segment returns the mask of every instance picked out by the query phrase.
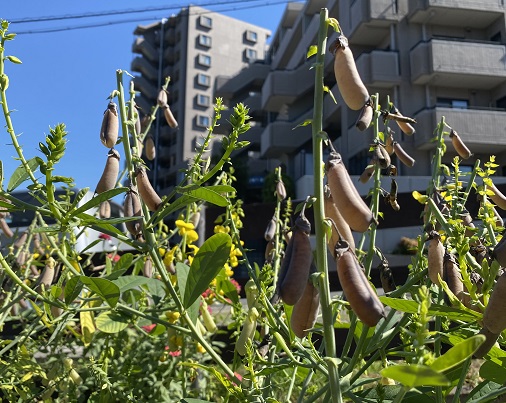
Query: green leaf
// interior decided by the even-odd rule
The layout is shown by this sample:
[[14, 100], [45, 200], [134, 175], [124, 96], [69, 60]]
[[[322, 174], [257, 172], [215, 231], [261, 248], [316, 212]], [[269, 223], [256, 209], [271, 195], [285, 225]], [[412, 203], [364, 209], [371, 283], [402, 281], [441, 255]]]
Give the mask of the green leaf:
[[202, 399], [188, 398], [183, 398], [177, 403], [211, 403], [210, 401], [200, 400]]
[[434, 386], [448, 386], [450, 383], [444, 375], [424, 365], [412, 364], [403, 364], [401, 365], [394, 365], [386, 368], [381, 371], [382, 376], [391, 378], [409, 387], [415, 387], [427, 385]]
[[[450, 319], [466, 321], [474, 321], [481, 318], [482, 314], [469, 310], [464, 311], [460, 309], [446, 306], [433, 304], [429, 309], [429, 315], [434, 316], [442, 316]], [[409, 313], [417, 313], [419, 308], [419, 304], [412, 300], [400, 299], [382, 296], [380, 299], [382, 303], [398, 311]]]
[[165, 334], [165, 333], [167, 330], [167, 329], [164, 325], [160, 324], [156, 324], [156, 326], [147, 334], [152, 337], [156, 337]]
[[506, 368], [505, 366], [493, 361], [485, 361], [480, 368], [479, 374], [482, 378], [498, 383], [502, 385], [506, 382]]
[[[502, 385], [488, 380], [486, 380], [478, 384], [469, 394], [466, 403], [471, 403], [484, 402], [480, 399], [487, 398], [492, 399], [496, 397], [493, 394], [500, 390]], [[480, 372], [481, 375], [481, 369]]]
[[[7, 192], [10, 192], [17, 188], [17, 187], [30, 177], [29, 174], [22, 163], [13, 173], [9, 181], [7, 188]], [[35, 172], [40, 165], [35, 157], [27, 161], [27, 165], [32, 172]]]
[[315, 45], [311, 45], [308, 50], [306, 56], [306, 58], [309, 58], [317, 53], [317, 46]]
[[464, 361], [474, 353], [485, 340], [485, 335], [476, 335], [459, 343], [451, 348], [444, 354], [436, 359], [430, 366], [433, 370], [442, 372], [456, 366]]
[[123, 330], [128, 326], [129, 322], [129, 318], [124, 316], [117, 312], [105, 311], [98, 316], [95, 320], [96, 326], [102, 332], [111, 334], [118, 333]]
[[149, 278], [147, 282], [146, 283], [146, 287], [150, 293], [155, 305], [156, 305], [165, 297], [166, 293], [166, 291], [162, 282], [163, 281], [153, 278]]
[[126, 276], [123, 276], [111, 281], [118, 286], [121, 293], [125, 292], [125, 291], [145, 285], [149, 282], [148, 278], [141, 276], [130, 275]]
[[87, 286], [90, 290], [94, 292], [99, 296], [113, 308], [115, 307], [119, 299], [120, 295], [120, 290], [118, 286], [111, 281], [101, 278], [92, 278], [85, 276], [80, 276], [79, 278], [82, 283]]
[[202, 187], [191, 191], [187, 193], [190, 196], [210, 203], [222, 207], [226, 207], [229, 202], [225, 197], [218, 193], [212, 190], [207, 187]]
[[237, 291], [237, 289], [231, 281], [227, 278], [220, 282], [219, 287], [224, 293], [226, 297], [230, 299], [236, 305], [239, 301], [239, 295]]
[[3, 190], [3, 187], [4, 175], [3, 163], [0, 159], [0, 190]]
[[199, 200], [197, 197], [191, 197], [188, 195], [183, 195], [177, 199], [172, 203], [167, 205], [161, 210], [153, 214], [153, 225], [155, 225], [159, 222], [163, 220], [163, 218], [174, 212], [186, 207], [186, 206]]
[[[187, 290], [187, 286], [190, 269], [188, 265], [178, 262], [176, 265], [176, 272], [181, 298], [184, 302], [185, 295]], [[194, 323], [196, 323], [198, 316], [198, 312], [200, 303], [200, 299], [198, 297], [191, 305], [187, 310], [191, 320]]]
[[191, 265], [185, 289], [183, 301], [183, 306], [186, 308], [190, 307], [193, 303], [208, 287], [210, 283], [224, 266], [229, 257], [232, 244], [232, 239], [228, 234], [222, 233], [218, 233], [207, 239], [196, 254]]
[[292, 130], [294, 130], [299, 127], [302, 127], [307, 126], [312, 124], [312, 119], [307, 119], [305, 120], [301, 123], [294, 127]]
[[79, 295], [83, 287], [83, 283], [80, 280], [80, 276], [76, 276], [71, 278], [67, 281], [67, 282], [64, 289], [64, 299], [66, 304], [68, 305], [74, 301]]
[[70, 218], [76, 216], [81, 213], [83, 213], [92, 208], [98, 206], [102, 202], [110, 199], [122, 193], [126, 193], [129, 189], [126, 187], [119, 187], [121, 188], [116, 188], [96, 195], [90, 200], [82, 205], [78, 208], [72, 211], [70, 211], [67, 218]]
[[21, 60], [18, 57], [10, 55], [5, 57], [7, 58], [6, 59], [15, 64], [22, 64]]
[[131, 253], [124, 253], [116, 263], [114, 267], [114, 271], [119, 270], [128, 269], [132, 265], [133, 259], [133, 254]]
[[228, 185], [215, 185], [213, 186], [209, 186], [206, 188], [215, 191], [213, 192], [222, 193], [235, 193], [236, 191], [237, 190], [233, 187]]

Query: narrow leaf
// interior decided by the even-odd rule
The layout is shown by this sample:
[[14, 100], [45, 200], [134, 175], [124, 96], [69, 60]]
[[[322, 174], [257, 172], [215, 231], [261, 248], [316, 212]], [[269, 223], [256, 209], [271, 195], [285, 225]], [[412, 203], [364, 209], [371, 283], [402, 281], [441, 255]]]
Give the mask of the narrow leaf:
[[7, 58], [6, 59], [15, 64], [22, 64], [21, 60], [18, 57], [10, 55], [5, 57]]
[[188, 192], [188, 195], [221, 207], [224, 207], [228, 205], [228, 201], [225, 197], [218, 193], [206, 187], [202, 187]]
[[459, 343], [451, 348], [444, 354], [436, 359], [430, 366], [433, 370], [441, 372], [445, 371], [456, 366], [464, 361], [474, 353], [485, 340], [485, 335], [476, 335]]
[[227, 234], [223, 233], [219, 233], [212, 236], [206, 240], [195, 256], [191, 265], [184, 293], [183, 304], [185, 308], [190, 307], [195, 301], [208, 287], [210, 283], [224, 266], [229, 257], [232, 244], [232, 238]]
[[[7, 188], [7, 192], [11, 192], [15, 189], [26, 180], [29, 178], [29, 174], [23, 165], [21, 164], [14, 172], [11, 177], [8, 184]], [[40, 165], [35, 157], [27, 161], [27, 165], [32, 172], [35, 172]]]
[[409, 387], [428, 386], [448, 386], [450, 383], [444, 375], [424, 365], [410, 364], [403, 364], [401, 365], [394, 365], [386, 368], [381, 371], [382, 376], [391, 378]]
[[311, 45], [308, 50], [306, 56], [306, 58], [310, 59], [309, 58], [317, 53], [317, 46], [315, 45]]
[[75, 210], [68, 213], [68, 218], [76, 216], [81, 213], [85, 212], [90, 209], [97, 206], [102, 202], [110, 199], [122, 193], [126, 193], [129, 189], [126, 187], [119, 187], [121, 188], [116, 188], [102, 193], [94, 196], [92, 199], [85, 203]]

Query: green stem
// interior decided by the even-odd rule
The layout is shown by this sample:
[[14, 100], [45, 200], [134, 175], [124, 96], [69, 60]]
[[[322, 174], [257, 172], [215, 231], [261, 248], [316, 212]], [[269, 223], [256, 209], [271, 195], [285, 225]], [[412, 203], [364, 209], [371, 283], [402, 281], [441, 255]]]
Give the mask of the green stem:
[[451, 403], [456, 403], [460, 402], [460, 399], [461, 391], [467, 375], [469, 367], [472, 361], [472, 357], [469, 357], [463, 364], [460, 377]]
[[314, 111], [312, 125], [312, 136], [314, 172], [314, 195], [317, 201], [313, 204], [314, 214], [316, 247], [316, 263], [321, 276], [319, 276], [320, 302], [323, 320], [323, 325], [325, 348], [328, 359], [329, 379], [333, 403], [341, 403], [342, 399], [339, 380], [339, 366], [335, 363], [336, 351], [333, 318], [328, 275], [327, 252], [326, 238], [324, 224], [323, 173], [322, 164], [323, 158], [322, 141], [324, 79], [324, 67], [328, 25], [328, 10], [324, 8], [320, 10], [320, 20], [317, 49], [316, 60], [314, 65], [315, 75]]

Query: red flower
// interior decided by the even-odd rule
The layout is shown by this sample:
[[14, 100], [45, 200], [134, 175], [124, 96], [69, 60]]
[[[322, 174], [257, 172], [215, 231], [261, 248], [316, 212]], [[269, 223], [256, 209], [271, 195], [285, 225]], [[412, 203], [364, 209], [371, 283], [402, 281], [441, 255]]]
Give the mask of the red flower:
[[106, 240], [107, 241], [112, 239], [113, 238], [109, 235], [104, 233], [102, 233], [97, 237], [100, 239]]
[[148, 333], [150, 333], [156, 326], [156, 324], [151, 324], [149, 325], [141, 326], [142, 329]]

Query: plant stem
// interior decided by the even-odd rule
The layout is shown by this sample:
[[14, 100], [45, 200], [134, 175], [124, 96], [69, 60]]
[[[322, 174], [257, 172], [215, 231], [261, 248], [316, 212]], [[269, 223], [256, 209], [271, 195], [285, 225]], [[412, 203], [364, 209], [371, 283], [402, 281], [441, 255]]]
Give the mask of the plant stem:
[[319, 277], [320, 299], [323, 321], [324, 338], [326, 354], [328, 359], [329, 379], [332, 398], [333, 403], [341, 403], [342, 399], [339, 381], [339, 374], [338, 365], [334, 360], [336, 356], [335, 338], [333, 322], [333, 317], [328, 276], [327, 251], [324, 223], [323, 174], [322, 163], [323, 157], [322, 142], [323, 144], [322, 129], [324, 82], [324, 64], [328, 25], [328, 10], [324, 8], [320, 10], [320, 20], [315, 68], [315, 82], [314, 109], [312, 125], [312, 136], [314, 172], [314, 195], [317, 201], [313, 204], [314, 212], [316, 247], [316, 263], [321, 276]]
[[469, 357], [463, 364], [460, 377], [451, 403], [458, 403], [460, 400], [460, 396], [463, 385], [470, 365], [472, 361], [472, 357]]
[[393, 401], [393, 403], [401, 403], [405, 395], [411, 388], [407, 386], [403, 386], [403, 387], [399, 392]]

